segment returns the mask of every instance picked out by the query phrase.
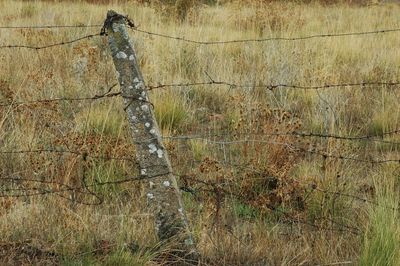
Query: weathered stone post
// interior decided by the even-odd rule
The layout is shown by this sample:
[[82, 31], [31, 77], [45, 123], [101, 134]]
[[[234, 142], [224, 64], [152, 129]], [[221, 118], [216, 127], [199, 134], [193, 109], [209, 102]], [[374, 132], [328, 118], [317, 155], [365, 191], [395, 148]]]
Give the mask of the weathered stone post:
[[147, 180], [147, 200], [151, 211], [154, 215], [155, 221], [155, 229], [160, 240], [167, 243], [180, 250], [191, 257], [196, 256], [195, 246], [188, 225], [184, 211], [180, 192], [175, 177], [172, 172], [172, 169], [167, 152], [163, 144], [160, 132], [155, 118], [142, 75], [140, 71], [132, 43], [129, 38], [126, 28], [127, 18], [111, 10], [107, 12], [107, 17], [103, 29], [103, 33], [107, 34], [121, 90], [121, 94], [124, 99], [125, 107], [132, 131], [136, 149], [136, 155], [141, 171], [141, 176]]

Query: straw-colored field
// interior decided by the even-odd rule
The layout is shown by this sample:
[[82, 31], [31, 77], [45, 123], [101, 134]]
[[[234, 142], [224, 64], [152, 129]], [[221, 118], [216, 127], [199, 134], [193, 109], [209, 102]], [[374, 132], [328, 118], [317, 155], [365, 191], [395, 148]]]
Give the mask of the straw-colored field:
[[[380, 136], [400, 129], [400, 85], [351, 86], [319, 89], [261, 88], [273, 84], [308, 86], [370, 82], [400, 82], [400, 32], [287, 41], [271, 41], [201, 45], [130, 31], [145, 80], [148, 85], [220, 81], [248, 86], [244, 88], [220, 85], [168, 87], [151, 91], [150, 96], [163, 136], [198, 136], [198, 138], [164, 139], [181, 188], [187, 213], [204, 265], [400, 265], [400, 221], [399, 217], [400, 164], [396, 162], [373, 163], [369, 161], [399, 160], [400, 132]], [[169, 264], [166, 252], [155, 237], [151, 215], [146, 212], [145, 185], [137, 181], [101, 186], [95, 183], [121, 180], [138, 174], [137, 165], [127, 160], [106, 160], [99, 157], [134, 157], [134, 148], [121, 99], [116, 97], [87, 101], [65, 101], [28, 104], [10, 104], [16, 102], [63, 97], [89, 97], [106, 92], [108, 87], [117, 81], [106, 37], [98, 37], [46, 49], [0, 48], [0, 104], [0, 121], [0, 265], [36, 264], [41, 265], [146, 265]], [[400, 28], [399, 6], [394, 4], [346, 5], [297, 4], [286, 1], [260, 4], [255, 1], [240, 1], [218, 5], [193, 5], [181, 0], [176, 6], [132, 3], [96, 4], [56, 1], [5, 1], [0, 2], [0, 26], [102, 24], [109, 8], [128, 15], [141, 30], [203, 41], [305, 36], [323, 34], [369, 31]], [[88, 28], [22, 29], [0, 29], [0, 45], [18, 45], [39, 46], [70, 40], [99, 32], [101, 27]], [[46, 194], [67, 187], [82, 187], [83, 182], [92, 183], [92, 191], [106, 200], [97, 206], [86, 205], [97, 200], [91, 195], [68, 191]], [[297, 136], [292, 132], [303, 132], [341, 136], [379, 136], [358, 140]], [[3, 153], [7, 151], [30, 151], [40, 149], [76, 150], [79, 154], [46, 152]]]

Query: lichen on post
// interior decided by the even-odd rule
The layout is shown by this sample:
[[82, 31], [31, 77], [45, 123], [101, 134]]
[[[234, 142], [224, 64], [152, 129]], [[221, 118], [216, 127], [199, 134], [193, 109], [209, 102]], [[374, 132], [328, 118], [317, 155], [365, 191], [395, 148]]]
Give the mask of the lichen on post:
[[184, 211], [180, 193], [168, 156], [168, 154], [162, 142], [160, 131], [157, 124], [142, 75], [138, 66], [136, 55], [133, 46], [126, 29], [127, 18], [111, 10], [107, 14], [107, 18], [102, 31], [108, 36], [108, 40], [117, 74], [130, 126], [132, 130], [133, 138], [136, 148], [136, 157], [139, 163], [141, 176], [148, 182], [146, 194], [150, 209], [153, 213], [155, 218], [155, 228], [158, 236], [161, 241], [171, 244], [176, 244], [175, 247], [189, 254], [197, 254]]

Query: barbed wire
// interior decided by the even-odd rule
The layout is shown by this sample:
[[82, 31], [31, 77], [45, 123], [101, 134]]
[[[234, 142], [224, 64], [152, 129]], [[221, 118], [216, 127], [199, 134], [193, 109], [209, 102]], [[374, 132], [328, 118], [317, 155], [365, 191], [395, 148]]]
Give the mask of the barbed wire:
[[17, 29], [52, 29], [57, 28], [55, 29], [72, 28], [98, 28], [103, 26], [104, 25], [96, 24], [83, 25], [77, 24], [79, 25], [44, 25], [26, 26], [0, 26], [0, 29], [12, 29], [10, 30]]
[[[331, 139], [351, 141], [367, 141], [385, 143], [385, 144], [400, 145], [400, 142], [384, 140], [382, 138], [393, 135], [400, 134], [400, 129], [396, 129], [391, 131], [383, 132], [379, 134], [369, 135], [351, 136], [328, 134], [317, 133], [311, 132], [299, 132], [295, 131], [291, 132], [228, 132], [220, 132], [203, 134], [181, 135], [176, 135], [162, 136], [163, 139], [172, 140], [204, 140], [219, 141], [211, 138], [231, 137], [262, 136], [292, 136], [305, 138], [307, 137], [314, 138]], [[153, 141], [154, 139], [148, 139]]]
[[[359, 162], [376, 164], [380, 164], [394, 162], [400, 163], [400, 159], [386, 159], [382, 160], [374, 159], [363, 159], [355, 157], [350, 157], [339, 154], [334, 154], [314, 149], [308, 149], [301, 147], [295, 147], [292, 143], [282, 142], [260, 139], [244, 139], [220, 140], [210, 139], [213, 137], [220, 137], [228, 135], [216, 133], [217, 134], [193, 135], [167, 136], [162, 136], [163, 139], [174, 140], [189, 140], [198, 139], [206, 141], [213, 144], [223, 145], [251, 143], [260, 143], [285, 146], [294, 151], [309, 153], [320, 156], [324, 158], [330, 158], [344, 160], [349, 160]], [[244, 133], [232, 134], [238, 136], [252, 136], [256, 135], [271, 136], [290, 136], [307, 137], [332, 138], [342, 140], [353, 140], [357, 141], [361, 140], [368, 141], [381, 141], [372, 138], [386, 136], [400, 133], [400, 129], [391, 131], [384, 132], [378, 136], [374, 135], [350, 136], [345, 136], [326, 134], [299, 132], [280, 132], [266, 133], [262, 132], [258, 133]], [[107, 160], [123, 160], [136, 162], [134, 158], [128, 157], [102, 156], [88, 154], [88, 151], [79, 151], [67, 150], [55, 147], [51, 148], [43, 148], [19, 150], [0, 150], [0, 154], [13, 154], [36, 153], [66, 153], [73, 154], [87, 158]], [[155, 139], [150, 139], [139, 142], [135, 140], [135, 143], [145, 143], [150, 142]], [[397, 142], [388, 142], [387, 143], [396, 145], [400, 143]]]
[[[315, 148], [308, 149], [306, 148], [296, 146], [291, 143], [274, 141], [267, 140], [251, 139], [227, 140], [222, 140], [216, 141], [207, 139], [207, 141], [214, 144], [225, 145], [229, 145], [249, 143], [264, 144], [283, 146], [291, 150], [291, 151], [308, 153], [322, 157], [325, 159], [329, 158], [333, 159], [358, 162], [363, 163], [377, 164], [394, 163], [400, 163], [400, 158], [393, 159], [375, 159], [377, 158], [365, 159], [356, 157], [352, 157], [340, 154], [336, 154], [324, 151], [319, 150]], [[39, 149], [17, 150], [0, 151], [0, 154], [13, 154], [36, 153], [66, 153], [89, 157], [97, 159], [110, 160], [124, 160], [133, 161], [133, 159], [129, 157], [110, 157], [94, 156], [86, 152], [59, 149], [55, 148], [48, 148], [44, 149]], [[135, 141], [136, 144], [141, 143], [146, 143], [149, 141]]]
[[[290, 213], [286, 212], [278, 207], [266, 203], [263, 205], [273, 212], [275, 212], [285, 216], [287, 218], [293, 223], [298, 223], [308, 225], [315, 228], [319, 230], [330, 231], [348, 232], [353, 234], [357, 234], [361, 233], [361, 229], [351, 226], [336, 221], [331, 218], [322, 216], [320, 217], [314, 217], [314, 220], [324, 220], [328, 221], [341, 227], [337, 228], [325, 227], [316, 224], [309, 221], [293, 217]], [[239, 195], [235, 193], [228, 189], [223, 188], [224, 183], [218, 182], [214, 182], [210, 180], [203, 180], [191, 177], [187, 175], [179, 176], [184, 180], [189, 180], [208, 186], [212, 187], [212, 189], [203, 189], [205, 188], [196, 189], [189, 187], [185, 186], [181, 186], [180, 189], [191, 194], [196, 195], [200, 192], [214, 193], [216, 197], [221, 196], [221, 193], [225, 194], [225, 196], [234, 196], [235, 199], [240, 201], [246, 203], [243, 197], [245, 195]], [[312, 191], [318, 191], [327, 194], [333, 194], [337, 196], [345, 197], [349, 197], [363, 202], [367, 202], [373, 204], [377, 206], [382, 206], [374, 201], [362, 198], [355, 195], [344, 193], [338, 192], [334, 192], [327, 190], [320, 189], [313, 184]], [[400, 208], [396, 207], [392, 207], [384, 206], [385, 208], [389, 208], [395, 210], [399, 210]]]
[[[305, 40], [317, 38], [327, 38], [349, 36], [353, 36], [372, 35], [390, 33], [396, 32], [400, 32], [400, 28], [390, 28], [373, 30], [365, 31], [351, 32], [331, 33], [321, 33], [310, 35], [301, 36], [293, 37], [274, 37], [262, 38], [240, 39], [229, 40], [213, 41], [205, 41], [188, 39], [184, 37], [176, 36], [139, 29], [128, 16], [123, 16], [127, 22], [128, 27], [134, 31], [142, 33], [149, 35], [181, 41], [203, 45], [205, 45], [235, 43], [257, 42], [278, 41], [292, 41]], [[28, 26], [24, 25], [12, 26], [0, 26], [0, 29], [59, 29], [66, 28], [64, 29], [79, 28], [99, 28], [105, 26], [102, 24], [79, 24], [75, 25], [38, 25]]]
[[[56, 194], [58, 193], [76, 191], [84, 194], [86, 193], [81, 191], [82, 187], [71, 187], [70, 185], [56, 181], [51, 181], [40, 179], [35, 179], [16, 177], [1, 177], [0, 181], [8, 180], [9, 181], [18, 182], [37, 183], [51, 185], [55, 185], [66, 188], [63, 189], [51, 190], [40, 188], [22, 188], [2, 189], [1, 191], [0, 197], [22, 197], [35, 196], [49, 194]], [[91, 184], [84, 183], [84, 187], [88, 190], [89, 187], [98, 186], [112, 185], [138, 181], [145, 181], [154, 178], [171, 174], [171, 172], [166, 172], [153, 175], [153, 176], [142, 175], [111, 181], [100, 182], [96, 181]], [[314, 182], [306, 183], [296, 179], [301, 185], [305, 185], [309, 187], [314, 191], [318, 191], [322, 193], [335, 195], [337, 196], [351, 198], [366, 203], [368, 203], [380, 206], [377, 202], [355, 195], [337, 191], [332, 191], [319, 188]], [[203, 180], [194, 178], [187, 175], [180, 175], [172, 172], [173, 175], [178, 176], [183, 179], [194, 181], [201, 184], [214, 187], [223, 185], [223, 183], [216, 183], [209, 180]], [[229, 164], [239, 169], [240, 168], [258, 173], [263, 173], [262, 171], [242, 165]], [[38, 192], [18, 194], [4, 194], [4, 192], [15, 191], [35, 191], [37, 190], [42, 190]], [[193, 194], [199, 192], [192, 188], [182, 186], [179, 188], [183, 191], [189, 192]], [[224, 193], [229, 193], [232, 197], [232, 192], [224, 191]], [[396, 211], [400, 208], [390, 207]], [[225, 164], [227, 163], [217, 161], [218, 163]], [[99, 157], [89, 156], [93, 158], [97, 158]], [[213, 192], [213, 190], [208, 190], [208, 192]], [[263, 176], [262, 179], [266, 179]], [[256, 178], [250, 178], [253, 180]], [[93, 194], [94, 192], [89, 193]], [[267, 208], [274, 209], [269, 207]]]
[[[105, 201], [102, 197], [94, 193], [82, 190], [82, 188], [74, 187], [69, 186], [69, 185], [54, 181], [54, 182], [50, 181], [44, 182], [40, 180], [20, 178], [13, 178], [12, 181], [14, 182], [18, 182], [43, 183], [51, 185], [60, 186], [64, 186], [67, 188], [55, 189], [51, 189], [42, 187], [24, 188], [11, 188], [13, 189], [4, 188], [0, 190], [0, 198], [13, 198], [30, 197], [50, 195], [54, 195], [72, 202], [84, 205], [100, 205]], [[62, 194], [67, 192], [93, 196], [98, 202], [91, 202], [79, 201], [71, 197], [66, 196]], [[5, 180], [10, 180], [11, 178], [0, 177], [0, 181]], [[6, 193], [13, 191], [22, 191], [25, 193]]]
[[363, 163], [379, 164], [392, 163], [400, 163], [400, 158], [392, 159], [373, 159], [375, 158], [369, 159], [364, 159], [356, 157], [350, 157], [345, 155], [339, 154], [335, 154], [328, 152], [319, 150], [315, 148], [309, 149], [304, 148], [295, 146], [290, 143], [280, 142], [269, 141], [265, 140], [249, 139], [242, 140], [222, 141], [215, 141], [212, 143], [225, 145], [234, 144], [250, 143], [263, 144], [268, 144], [285, 146], [286, 147], [293, 151], [302, 152], [320, 156], [325, 159], [329, 158], [333, 159], [342, 160], [353, 161]]
[[[306, 182], [297, 178], [293, 178], [298, 184], [311, 189], [311, 191], [317, 191], [325, 194], [329, 194], [353, 199], [365, 203], [369, 203], [378, 206], [383, 206], [375, 201], [356, 195], [344, 192], [338, 191], [332, 191], [327, 189], [319, 188], [316, 182]], [[265, 176], [267, 170], [263, 169], [258, 169], [253, 166], [249, 166], [245, 164], [239, 164], [231, 162], [226, 160], [222, 161], [213, 159], [213, 161], [217, 163], [226, 167], [230, 167], [236, 170], [248, 172], [256, 174], [262, 177], [250, 177], [248, 178], [254, 181], [257, 180], [274, 180], [278, 178], [269, 175]], [[184, 179], [188, 179], [196, 182], [200, 184], [211, 186], [224, 185], [228, 185], [228, 183], [220, 182], [217, 183], [210, 180], [205, 181], [200, 179], [193, 178], [188, 175], [182, 175], [181, 177]], [[181, 190], [190, 193], [194, 195], [197, 193], [196, 190], [187, 186], [180, 186]], [[385, 207], [395, 210], [400, 210], [400, 207], [386, 206]], [[197, 163], [201, 163], [203, 161], [197, 161]]]
[[[384, 132], [379, 135], [348, 136], [316, 133], [311, 132], [235, 133], [228, 134], [222, 133], [199, 135], [164, 136], [163, 139], [178, 140], [201, 139], [214, 144], [223, 145], [251, 143], [262, 143], [278, 145], [282, 145], [294, 151], [308, 153], [328, 158], [366, 163], [377, 164], [396, 162], [400, 163], [400, 159], [366, 159], [325, 152], [317, 149], [309, 149], [301, 147], [297, 147], [290, 143], [269, 141], [262, 139], [237, 139], [238, 136], [288, 136], [322, 138], [355, 141], [369, 141], [380, 142], [395, 145], [400, 143], [376, 138], [381, 138], [400, 133], [400, 128], [392, 131]], [[141, 181], [172, 174], [184, 179], [188, 176], [167, 172], [151, 176], [140, 175], [117, 180], [100, 182], [95, 179], [92, 183], [87, 182], [88, 176], [85, 170], [81, 178], [82, 186], [75, 187], [56, 181], [51, 181], [38, 179], [22, 178], [14, 176], [8, 177], [0, 177], [0, 182], [8, 181], [14, 184], [21, 183], [27, 183], [61, 187], [56, 189], [36, 185], [32, 187], [21, 187], [3, 188], [0, 192], [0, 197], [28, 197], [48, 195], [55, 195], [74, 202], [87, 205], [103, 205], [104, 199], [99, 193], [95, 193], [91, 188], [98, 186], [104, 186], [122, 184], [129, 182]], [[230, 82], [214, 80], [206, 73], [210, 81], [200, 82], [148, 85], [148, 90], [152, 90], [175, 87], [187, 87], [217, 85], [227, 86], [231, 88], [264, 88], [270, 90], [281, 88], [308, 90], [315, 90], [329, 88], [336, 88], [378, 86], [394, 87], [400, 85], [399, 81], [387, 82], [365, 82], [315, 85], [278, 84], [262, 85], [238, 84]], [[235, 43], [278, 41], [298, 41], [319, 38], [370, 35], [387, 33], [400, 32], [400, 28], [384, 29], [373, 31], [322, 34], [294, 37], [276, 37], [257, 39], [244, 39], [220, 41], [201, 41], [141, 30], [136, 27], [131, 27], [134, 31], [160, 37], [201, 45], [211, 45]], [[317, 217], [316, 220], [328, 221], [340, 228], [326, 227], [297, 217], [272, 205], [266, 204], [268, 209], [285, 217], [289, 223], [297, 223], [307, 225], [319, 230], [330, 230], [358, 234], [362, 231], [355, 227], [340, 223], [328, 217]], [[36, 149], [1, 151], [0, 154], [57, 153], [73, 154], [82, 157], [85, 162], [87, 158], [106, 160], [127, 160], [137, 164], [136, 160], [130, 157], [119, 157], [94, 155], [84, 151], [76, 151], [57, 148], [45, 148], [43, 149]], [[117, 84], [113, 84], [105, 93], [87, 97], [70, 98], [66, 97], [33, 100], [0, 104], [0, 107], [29, 104], [44, 104], [52, 102], [94, 100], [119, 96], [126, 97], [119, 92], [111, 92]], [[70, 44], [103, 35], [101, 33], [87, 35], [76, 39], [40, 46], [18, 45], [2, 45], [0, 48], [22, 48], [38, 50]], [[224, 184], [197, 179], [194, 181], [212, 188], [204, 188], [204, 191], [215, 193], [219, 197], [220, 193], [235, 197], [239, 200], [243, 200], [243, 195], [238, 195], [220, 186]], [[377, 202], [348, 193], [337, 191], [332, 191], [317, 187], [314, 183], [307, 184], [313, 191], [343, 197], [350, 198], [379, 206]], [[86, 28], [99, 27], [103, 25], [45, 25], [41, 26], [0, 26], [0, 29], [35, 29], [68, 28]], [[76, 193], [96, 198], [93, 202], [80, 201], [64, 195], [66, 193]], [[230, 139], [210, 139], [229, 136], [234, 137]], [[195, 191], [189, 187], [181, 187], [182, 190]], [[238, 169], [243, 166], [235, 165]]]
[[327, 152], [321, 151], [314, 149], [308, 149], [296, 147], [290, 147], [294, 150], [301, 152], [309, 153], [310, 154], [317, 155], [324, 158], [325, 159], [329, 158], [331, 159], [344, 160], [358, 162], [363, 163], [378, 164], [395, 163], [399, 163], [400, 165], [400, 158], [388, 159], [361, 159], [357, 157], [350, 157], [339, 154], [334, 154]]
[[[291, 143], [274, 141], [262, 139], [236, 139], [226, 140], [228, 139], [220, 140], [213, 140], [208, 138], [200, 137], [196, 137], [193, 139], [200, 139], [205, 140], [210, 143], [222, 145], [230, 145], [250, 143], [261, 144], [267, 144], [284, 146], [288, 148], [293, 151], [302, 152], [320, 156], [325, 159], [329, 158], [333, 159], [353, 161], [358, 162], [375, 164], [396, 163], [400, 163], [400, 158], [392, 159], [374, 159], [376, 158], [368, 159], [364, 159], [356, 157], [350, 157], [345, 155], [339, 154], [335, 154], [324, 151], [321, 151], [315, 148], [309, 149], [304, 148], [295, 146]], [[328, 138], [329, 135], [325, 136], [321, 134], [316, 134], [315, 137], [319, 137]], [[390, 132], [385, 132], [390, 134], [394, 133], [398, 133], [398, 130]], [[298, 135], [299, 136], [312, 136], [311, 132], [310, 134]], [[190, 139], [183, 136], [177, 139]], [[286, 136], [289, 134], [283, 132], [281, 136]], [[398, 144], [397, 142], [393, 142], [393, 144]], [[279, 136], [278, 132], [275, 136]], [[361, 140], [356, 138], [353, 140]], [[343, 137], [337, 139], [344, 139]], [[272, 132], [271, 135], [275, 135]], [[138, 143], [144, 143], [142, 141]], [[362, 138], [363, 140], [367, 139]], [[350, 137], [348, 140], [352, 138]]]
[[[85, 174], [82, 178], [83, 187], [72, 187], [66, 184], [55, 181], [47, 181], [36, 179], [30, 179], [6, 177], [1, 177], [0, 181], [9, 180], [23, 182], [49, 184], [64, 187], [59, 189], [52, 189], [40, 187], [22, 188], [5, 188], [0, 191], [0, 197], [11, 197], [15, 198], [22, 197], [29, 197], [49, 195], [54, 195], [60, 197], [78, 204], [87, 205], [100, 205], [104, 203], [104, 197], [90, 190], [89, 187], [117, 184], [139, 181], [144, 181], [166, 175], [171, 174], [171, 172], [167, 172], [149, 176], [137, 176], [125, 179], [105, 182], [96, 182], [91, 184], [87, 184]], [[340, 228], [334, 228], [326, 227], [295, 217], [288, 213], [267, 203], [266, 207], [272, 211], [284, 216], [288, 221], [290, 223], [296, 223], [310, 226], [318, 230], [327, 231], [349, 232], [357, 235], [360, 232], [357, 228], [336, 222], [326, 217], [319, 217], [320, 220], [325, 220], [329, 219], [331, 222], [340, 226]], [[226, 196], [233, 196], [238, 200], [242, 200], [243, 202], [242, 196], [226, 190], [219, 186], [222, 184], [215, 184], [209, 181], [196, 180], [197, 182], [214, 187], [212, 190], [203, 189], [203, 191], [215, 193], [221, 196], [221, 192]], [[94, 202], [80, 201], [74, 198], [63, 195], [66, 192], [70, 192], [93, 196], [97, 200]], [[193, 181], [194, 179], [187, 176], [178, 175], [174, 173], [173, 174], [182, 178], [189, 178]], [[6, 192], [22, 191], [25, 193], [8, 193]]]
[[[398, 32], [400, 31], [400, 28], [386, 29], [377, 30], [373, 31], [355, 32], [343, 33], [321, 34], [312, 35], [299, 37], [276, 37], [256, 39], [246, 39], [222, 41], [200, 41], [188, 39], [181, 37], [172, 36], [164, 34], [147, 31], [139, 29], [140, 28], [130, 26], [131, 29], [137, 32], [144, 33], [150, 35], [155, 36], [202, 45], [214, 45], [219, 44], [240, 43], [255, 42], [278, 41], [292, 41], [305, 40], [317, 38], [337, 37], [350, 36], [356, 36], [387, 33]], [[86, 35], [76, 39], [55, 43], [47, 45], [37, 46], [15, 44], [9, 45], [1, 45], [0, 49], [11, 48], [21, 48], [37, 50], [45, 49], [57, 46], [60, 46], [69, 44], [83, 40], [103, 35], [105, 34], [101, 32], [102, 33]], [[87, 28], [100, 27], [103, 25], [98, 25], [54, 25], [32, 26], [1, 26], [0, 29], [41, 29], [48, 28], [46, 29], [57, 28]], [[133, 23], [130, 25], [134, 25]]]
[[[16, 182], [26, 182], [57, 185], [66, 188], [56, 189], [40, 188], [36, 187], [26, 188], [19, 188], [3, 189], [1, 192], [0, 197], [28, 197], [48, 195], [53, 195], [84, 205], [99, 205], [104, 202], [104, 198], [98, 194], [89, 189], [89, 187], [120, 184], [131, 182], [148, 180], [154, 178], [171, 174], [171, 172], [167, 172], [150, 176], [144, 176], [142, 175], [118, 180], [102, 182], [87, 183], [85, 173], [82, 178], [84, 191], [81, 187], [72, 187], [66, 184], [55, 181], [49, 181], [37, 179], [31, 179], [11, 177], [0, 178], [0, 180], [10, 180]], [[290, 223], [296, 223], [310, 226], [320, 231], [332, 231], [347, 232], [358, 235], [361, 232], [358, 228], [337, 222], [327, 217], [317, 217], [313, 220], [326, 220], [339, 226], [339, 228], [327, 227], [296, 217], [268, 203], [266, 207], [272, 211], [284, 216]], [[203, 189], [203, 191], [216, 193], [220, 196], [221, 192], [227, 194], [224, 196], [234, 196], [239, 201], [243, 195], [237, 195], [231, 191], [221, 188], [222, 183], [215, 183], [209, 180], [206, 181], [192, 178], [185, 175], [179, 175], [174, 173], [174, 175], [178, 176], [184, 179], [190, 179], [202, 184], [214, 187], [211, 190]], [[312, 184], [311, 189], [324, 193], [344, 197], [349, 197], [363, 202], [367, 202], [379, 206], [379, 204], [373, 201], [349, 194], [335, 191], [331, 191], [318, 188], [316, 185]], [[79, 201], [75, 198], [73, 199], [70, 197], [63, 195], [66, 192], [73, 192], [92, 196], [97, 200], [94, 202]], [[194, 191], [193, 189], [180, 187], [181, 190], [186, 191]], [[22, 191], [25, 193], [6, 193], [4, 192], [13, 192], [15, 191]]]
[[75, 39], [59, 42], [46, 45], [40, 45], [36, 46], [32, 45], [21, 45], [17, 44], [9, 45], [0, 45], [0, 49], [8, 49], [19, 48], [35, 50], [40, 50], [54, 47], [59, 46], [67, 45], [84, 40], [89, 39], [100, 36], [102, 35], [99, 33], [97, 34], [91, 34], [80, 37]]
[[313, 39], [318, 38], [330, 38], [335, 37], [354, 36], [371, 35], [382, 34], [387, 33], [400, 32], [400, 28], [384, 29], [368, 31], [357, 32], [337, 33], [327, 33], [310, 35], [294, 37], [271, 37], [265, 38], [243, 39], [228, 40], [214, 41], [205, 41], [190, 39], [183, 37], [167, 35], [167, 34], [153, 32], [145, 30], [142, 30], [136, 27], [130, 27], [133, 31], [153, 36], [170, 39], [178, 41], [200, 45], [213, 45], [226, 44], [241, 43], [258, 42], [281, 41], [297, 41]]
[[44, 148], [42, 149], [38, 149], [16, 150], [6, 150], [0, 151], [0, 154], [4, 154], [8, 155], [15, 154], [19, 154], [40, 153], [45, 153], [66, 154], [71, 154], [79, 156], [81, 156], [84, 158], [88, 158], [104, 160], [128, 161], [136, 163], [137, 165], [137, 160], [132, 157], [127, 156], [123, 157], [119, 156], [120, 157], [112, 156], [107, 156], [93, 155], [86, 151], [66, 150], [67, 149], [53, 148]]
[[[166, 88], [177, 87], [188, 87], [210, 85], [219, 85], [228, 86], [231, 88], [263, 88], [267, 89], [272, 90], [276, 88], [285, 88], [307, 90], [314, 90], [326, 88], [340, 88], [351, 87], [376, 86], [395, 86], [400, 85], [400, 82], [366, 82], [352, 83], [330, 84], [320, 85], [316, 86], [310, 85], [307, 86], [303, 85], [277, 84], [265, 85], [252, 85], [238, 84], [222, 81], [216, 81], [212, 80], [207, 82], [180, 83], [172, 84], [146, 85], [149, 91]], [[111, 93], [111, 90], [106, 93], [99, 95], [92, 96], [86, 97], [64, 97], [43, 99], [23, 101], [7, 103], [0, 103], [0, 107], [8, 106], [13, 105], [18, 105], [44, 103], [54, 102], [61, 101], [77, 101], [94, 100], [102, 98], [108, 98], [117, 96], [121, 95], [121, 92]], [[118, 85], [119, 84], [112, 84], [111, 89]], [[122, 96], [126, 98], [129, 96]]]
[[44, 104], [53, 102], [68, 101], [81, 101], [96, 100], [104, 98], [110, 98], [115, 97], [121, 95], [121, 92], [118, 92], [112, 93], [112, 91], [118, 84], [119, 83], [115, 83], [107, 87], [107, 91], [106, 92], [101, 94], [97, 94], [93, 96], [83, 97], [62, 97], [54, 98], [42, 99], [23, 101], [14, 102], [6, 103], [0, 103], [0, 107], [5, 107], [17, 105], [25, 105], [40, 104]]
[[[358, 235], [362, 231], [357, 228], [336, 222], [326, 217], [316, 217], [316, 220], [321, 219], [328, 220], [341, 226], [341, 228], [336, 228], [324, 227], [300, 218], [295, 217], [289, 213], [269, 203], [264, 203], [265, 207], [271, 211], [279, 214], [284, 216], [291, 223], [302, 224], [310, 226], [319, 230], [326, 231], [332, 231], [347, 232]], [[223, 197], [233, 197], [237, 200], [245, 204], [249, 203], [245, 200], [243, 195], [240, 195], [222, 187], [222, 184], [208, 180], [207, 181], [185, 175], [177, 175], [184, 180], [189, 180], [193, 182], [202, 184], [211, 187], [212, 189], [203, 188], [195, 190], [190, 188], [181, 187], [181, 190], [201, 192], [205, 192], [214, 194], [216, 198], [216, 201], [221, 202]]]
[[290, 143], [272, 141], [268, 140], [252, 139], [243, 139], [221, 140], [215, 140], [205, 139], [210, 143], [224, 145], [245, 144], [243, 143], [267, 144], [284, 146], [288, 148], [293, 151], [302, 152], [320, 156], [325, 159], [329, 158], [333, 159], [344, 160], [366, 163], [376, 164], [395, 163], [400, 163], [400, 158], [390, 159], [364, 159], [356, 157], [350, 157], [345, 155], [339, 154], [335, 154], [315, 149], [308, 149], [301, 147], [297, 147]]
[[262, 88], [272, 90], [279, 88], [295, 89], [308, 90], [313, 90], [335, 88], [357, 87], [372, 86], [395, 86], [400, 85], [400, 81], [387, 82], [377, 81], [367, 82], [345, 83], [328, 84], [318, 85], [308, 85], [286, 84], [267, 84], [263, 85], [249, 84], [240, 84], [231, 82], [214, 80], [208, 75], [211, 80], [209, 81], [192, 82], [184, 83], [161, 84], [157, 85], [147, 85], [148, 90], [152, 90], [165, 88], [176, 87], [190, 87], [210, 85], [210, 86], [219, 85], [227, 86], [233, 89], [236, 88]]

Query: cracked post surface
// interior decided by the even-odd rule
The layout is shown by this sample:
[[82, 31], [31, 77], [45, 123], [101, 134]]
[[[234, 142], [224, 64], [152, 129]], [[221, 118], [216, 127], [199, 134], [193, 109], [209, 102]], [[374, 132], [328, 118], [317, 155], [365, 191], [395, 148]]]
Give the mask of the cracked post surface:
[[193, 240], [189, 230], [187, 220], [184, 211], [179, 189], [177, 185], [176, 179], [172, 173], [172, 169], [167, 152], [162, 142], [161, 134], [156, 121], [144, 82], [142, 75], [138, 66], [137, 60], [132, 43], [129, 38], [125, 25], [126, 21], [124, 16], [120, 15], [113, 11], [109, 11], [105, 25], [109, 43], [119, 82], [124, 100], [125, 108], [127, 113], [135, 144], [137, 158], [143, 178], [149, 178], [146, 194], [150, 209], [153, 213], [155, 218], [155, 227], [158, 236], [161, 241], [169, 241], [173, 239], [180, 245], [180, 249], [190, 252], [195, 252]]

